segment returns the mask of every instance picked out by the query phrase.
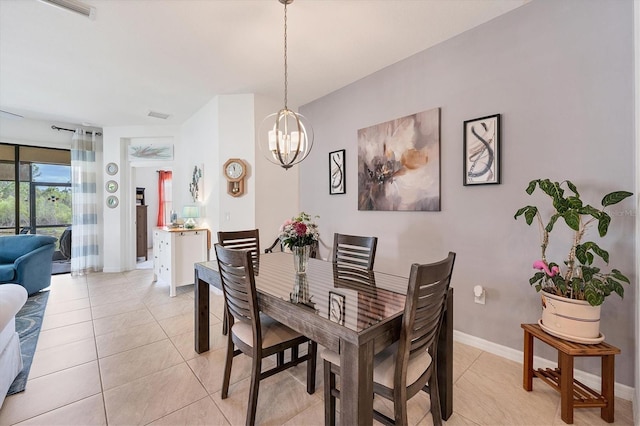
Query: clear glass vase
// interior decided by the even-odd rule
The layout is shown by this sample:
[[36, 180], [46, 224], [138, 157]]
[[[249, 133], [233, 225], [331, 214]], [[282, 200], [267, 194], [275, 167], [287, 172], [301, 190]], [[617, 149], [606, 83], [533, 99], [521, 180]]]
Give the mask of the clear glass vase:
[[294, 262], [294, 267], [297, 274], [307, 273], [306, 270], [310, 253], [310, 245], [305, 245], [303, 246], [296, 246], [292, 247], [292, 250]]

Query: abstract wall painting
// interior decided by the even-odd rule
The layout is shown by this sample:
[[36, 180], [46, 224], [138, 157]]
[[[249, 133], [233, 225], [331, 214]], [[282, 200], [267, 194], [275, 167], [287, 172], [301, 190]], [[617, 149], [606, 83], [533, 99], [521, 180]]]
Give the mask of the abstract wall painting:
[[500, 114], [495, 114], [490, 116], [464, 121], [464, 165], [463, 169], [464, 173], [463, 180], [463, 185], [494, 184], [500, 184]]
[[129, 160], [173, 160], [173, 145], [171, 144], [162, 145], [152, 144], [133, 144], [128, 146], [128, 156]]
[[329, 173], [330, 171], [329, 180], [330, 184], [329, 191], [330, 195], [339, 194], [346, 194], [346, 185], [345, 176], [346, 172], [345, 167], [345, 149], [342, 150], [334, 151], [329, 153]]
[[358, 130], [358, 210], [393, 211], [440, 211], [440, 108], [435, 108], [428, 110]]

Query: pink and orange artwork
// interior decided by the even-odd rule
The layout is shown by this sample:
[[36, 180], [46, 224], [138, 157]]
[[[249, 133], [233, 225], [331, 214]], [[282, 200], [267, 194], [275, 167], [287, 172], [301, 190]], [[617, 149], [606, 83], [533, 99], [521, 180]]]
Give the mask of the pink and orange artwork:
[[358, 210], [403, 211], [440, 211], [440, 108], [434, 108], [429, 110], [389, 121], [358, 130]]

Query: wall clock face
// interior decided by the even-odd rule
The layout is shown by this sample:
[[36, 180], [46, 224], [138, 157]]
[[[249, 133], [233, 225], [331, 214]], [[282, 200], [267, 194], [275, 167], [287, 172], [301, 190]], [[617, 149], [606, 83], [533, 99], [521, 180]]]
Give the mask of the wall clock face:
[[226, 176], [231, 179], [237, 179], [241, 177], [243, 175], [244, 171], [244, 166], [241, 162], [233, 161], [226, 165], [225, 172]]

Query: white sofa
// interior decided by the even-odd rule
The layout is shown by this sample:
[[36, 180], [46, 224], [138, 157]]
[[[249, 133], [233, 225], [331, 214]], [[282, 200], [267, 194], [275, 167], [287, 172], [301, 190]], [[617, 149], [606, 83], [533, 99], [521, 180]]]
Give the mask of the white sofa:
[[15, 329], [15, 316], [25, 303], [28, 296], [27, 291], [23, 286], [15, 284], [0, 284], [0, 407], [2, 407], [6, 394], [13, 381], [23, 368], [23, 364], [21, 354], [19, 336]]

